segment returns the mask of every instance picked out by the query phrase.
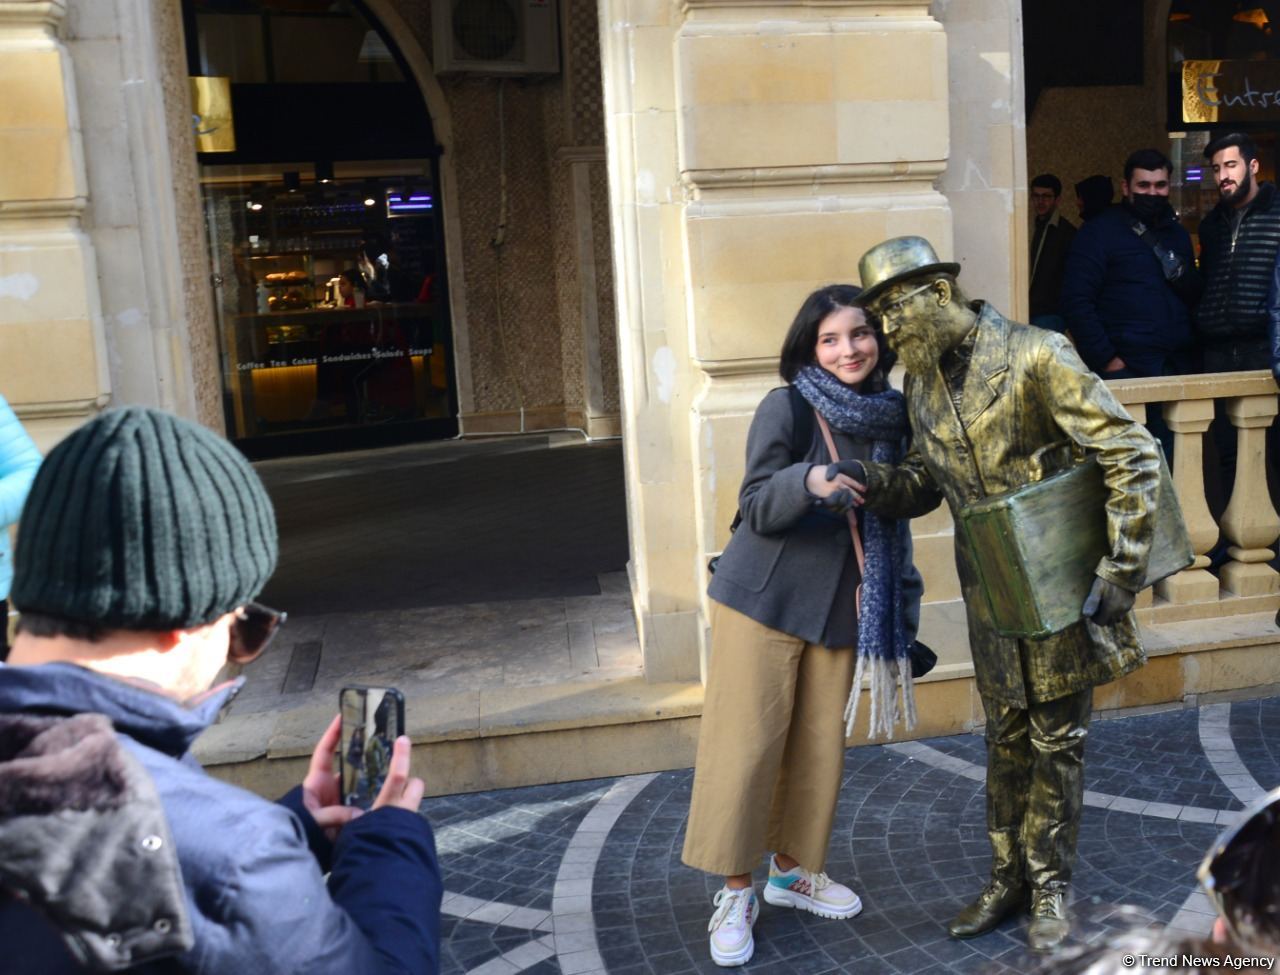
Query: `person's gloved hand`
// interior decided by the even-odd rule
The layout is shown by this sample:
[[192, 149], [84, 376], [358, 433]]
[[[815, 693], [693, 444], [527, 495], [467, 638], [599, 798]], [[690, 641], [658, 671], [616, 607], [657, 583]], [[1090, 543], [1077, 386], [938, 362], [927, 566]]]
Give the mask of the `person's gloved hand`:
[[843, 460], [828, 465], [825, 474], [826, 480], [831, 481], [836, 479], [837, 475], [844, 475], [861, 485], [865, 486], [866, 480], [865, 469], [862, 462], [855, 460]]
[[858, 461], [842, 461], [825, 466], [812, 465], [806, 474], [805, 488], [821, 507], [839, 514], [847, 512], [850, 507], [862, 504], [864, 485], [850, 476], [849, 471], [855, 468], [860, 477], [866, 473]]
[[1101, 577], [1096, 577], [1082, 608], [1082, 615], [1100, 626], [1112, 625], [1120, 620], [1132, 608], [1136, 594]]
[[855, 503], [855, 494], [847, 488], [841, 488], [818, 500], [820, 506], [836, 514], [845, 514]]

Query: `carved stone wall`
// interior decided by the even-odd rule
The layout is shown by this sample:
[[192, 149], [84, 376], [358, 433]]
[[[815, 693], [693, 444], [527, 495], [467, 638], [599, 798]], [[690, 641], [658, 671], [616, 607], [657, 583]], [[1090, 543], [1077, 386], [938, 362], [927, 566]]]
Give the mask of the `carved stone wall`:
[[[454, 330], [465, 329], [470, 385], [461, 408], [463, 432], [500, 432], [568, 425], [589, 427], [593, 434], [617, 433], [616, 335], [611, 314], [612, 285], [602, 138], [603, 130], [598, 21], [594, 0], [562, 0], [562, 73], [546, 79], [502, 79], [472, 75], [443, 75], [436, 78], [451, 117], [452, 144], [445, 146], [457, 181], [455, 216], [461, 228], [461, 254], [451, 257], [451, 297], [464, 289], [465, 318], [455, 318]], [[392, 5], [423, 50], [431, 52], [431, 0], [393, 0]], [[506, 191], [506, 217], [501, 248], [493, 245], [502, 212], [504, 174]], [[590, 420], [611, 413], [603, 424]]]
[[199, 421], [215, 430], [225, 431], [218, 335], [210, 285], [210, 265], [196, 159], [192, 150], [191, 113], [188, 72], [180, 7], [177, 3], [150, 4], [160, 53], [160, 87], [163, 99], [174, 188], [182, 285], [181, 294], [189, 340], [191, 382]]
[[41, 447], [46, 448], [106, 403], [110, 395], [94, 242], [84, 232], [84, 213], [89, 187], [86, 177], [78, 81], [72, 56], [61, 38], [66, 12], [63, 3], [16, 0], [0, 5], [0, 55], [5, 67], [0, 89], [0, 201], [0, 391], [13, 406]]

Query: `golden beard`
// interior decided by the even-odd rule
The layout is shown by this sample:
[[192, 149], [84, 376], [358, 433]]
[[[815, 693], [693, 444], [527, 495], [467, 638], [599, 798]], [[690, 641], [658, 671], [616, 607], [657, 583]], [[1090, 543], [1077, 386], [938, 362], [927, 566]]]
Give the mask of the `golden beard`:
[[937, 331], [926, 325], [925, 329], [912, 330], [911, 334], [902, 336], [897, 342], [890, 340], [891, 344], [907, 372], [916, 375], [922, 375], [937, 368], [944, 350]]

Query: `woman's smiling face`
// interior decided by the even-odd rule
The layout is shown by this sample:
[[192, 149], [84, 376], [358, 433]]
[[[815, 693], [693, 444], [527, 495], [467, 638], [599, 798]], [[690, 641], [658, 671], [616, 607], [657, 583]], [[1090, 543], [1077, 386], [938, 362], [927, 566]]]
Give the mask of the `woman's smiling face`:
[[867, 323], [863, 310], [844, 306], [832, 312], [819, 323], [815, 353], [817, 364], [842, 382], [857, 389], [876, 367], [880, 354], [874, 329]]

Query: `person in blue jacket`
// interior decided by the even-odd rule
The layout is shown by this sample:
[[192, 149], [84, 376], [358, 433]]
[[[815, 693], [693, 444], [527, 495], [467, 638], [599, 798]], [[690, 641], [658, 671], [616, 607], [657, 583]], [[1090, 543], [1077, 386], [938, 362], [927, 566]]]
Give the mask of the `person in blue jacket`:
[[10, 551], [10, 530], [17, 521], [41, 458], [38, 450], [4, 397], [0, 394], [0, 661], [6, 660], [8, 652], [8, 596], [12, 578], [12, 559]]
[[205, 774], [189, 753], [191, 745], [238, 689], [241, 678], [209, 689], [226, 662], [247, 662], [263, 650], [285, 616], [253, 601], [275, 567], [278, 549], [272, 504], [254, 471], [229, 443], [201, 427], [159, 411], [133, 407], [104, 413], [62, 440], [39, 469], [22, 516], [12, 597], [21, 614], [9, 664], [0, 666], [0, 933], [6, 974], [54, 975], [86, 971], [436, 975], [442, 883], [430, 825], [418, 812], [424, 783], [409, 776], [409, 740], [396, 739], [385, 785], [367, 814], [342, 805], [334, 766], [341, 728], [336, 718], [321, 737], [302, 785], [276, 805]]

